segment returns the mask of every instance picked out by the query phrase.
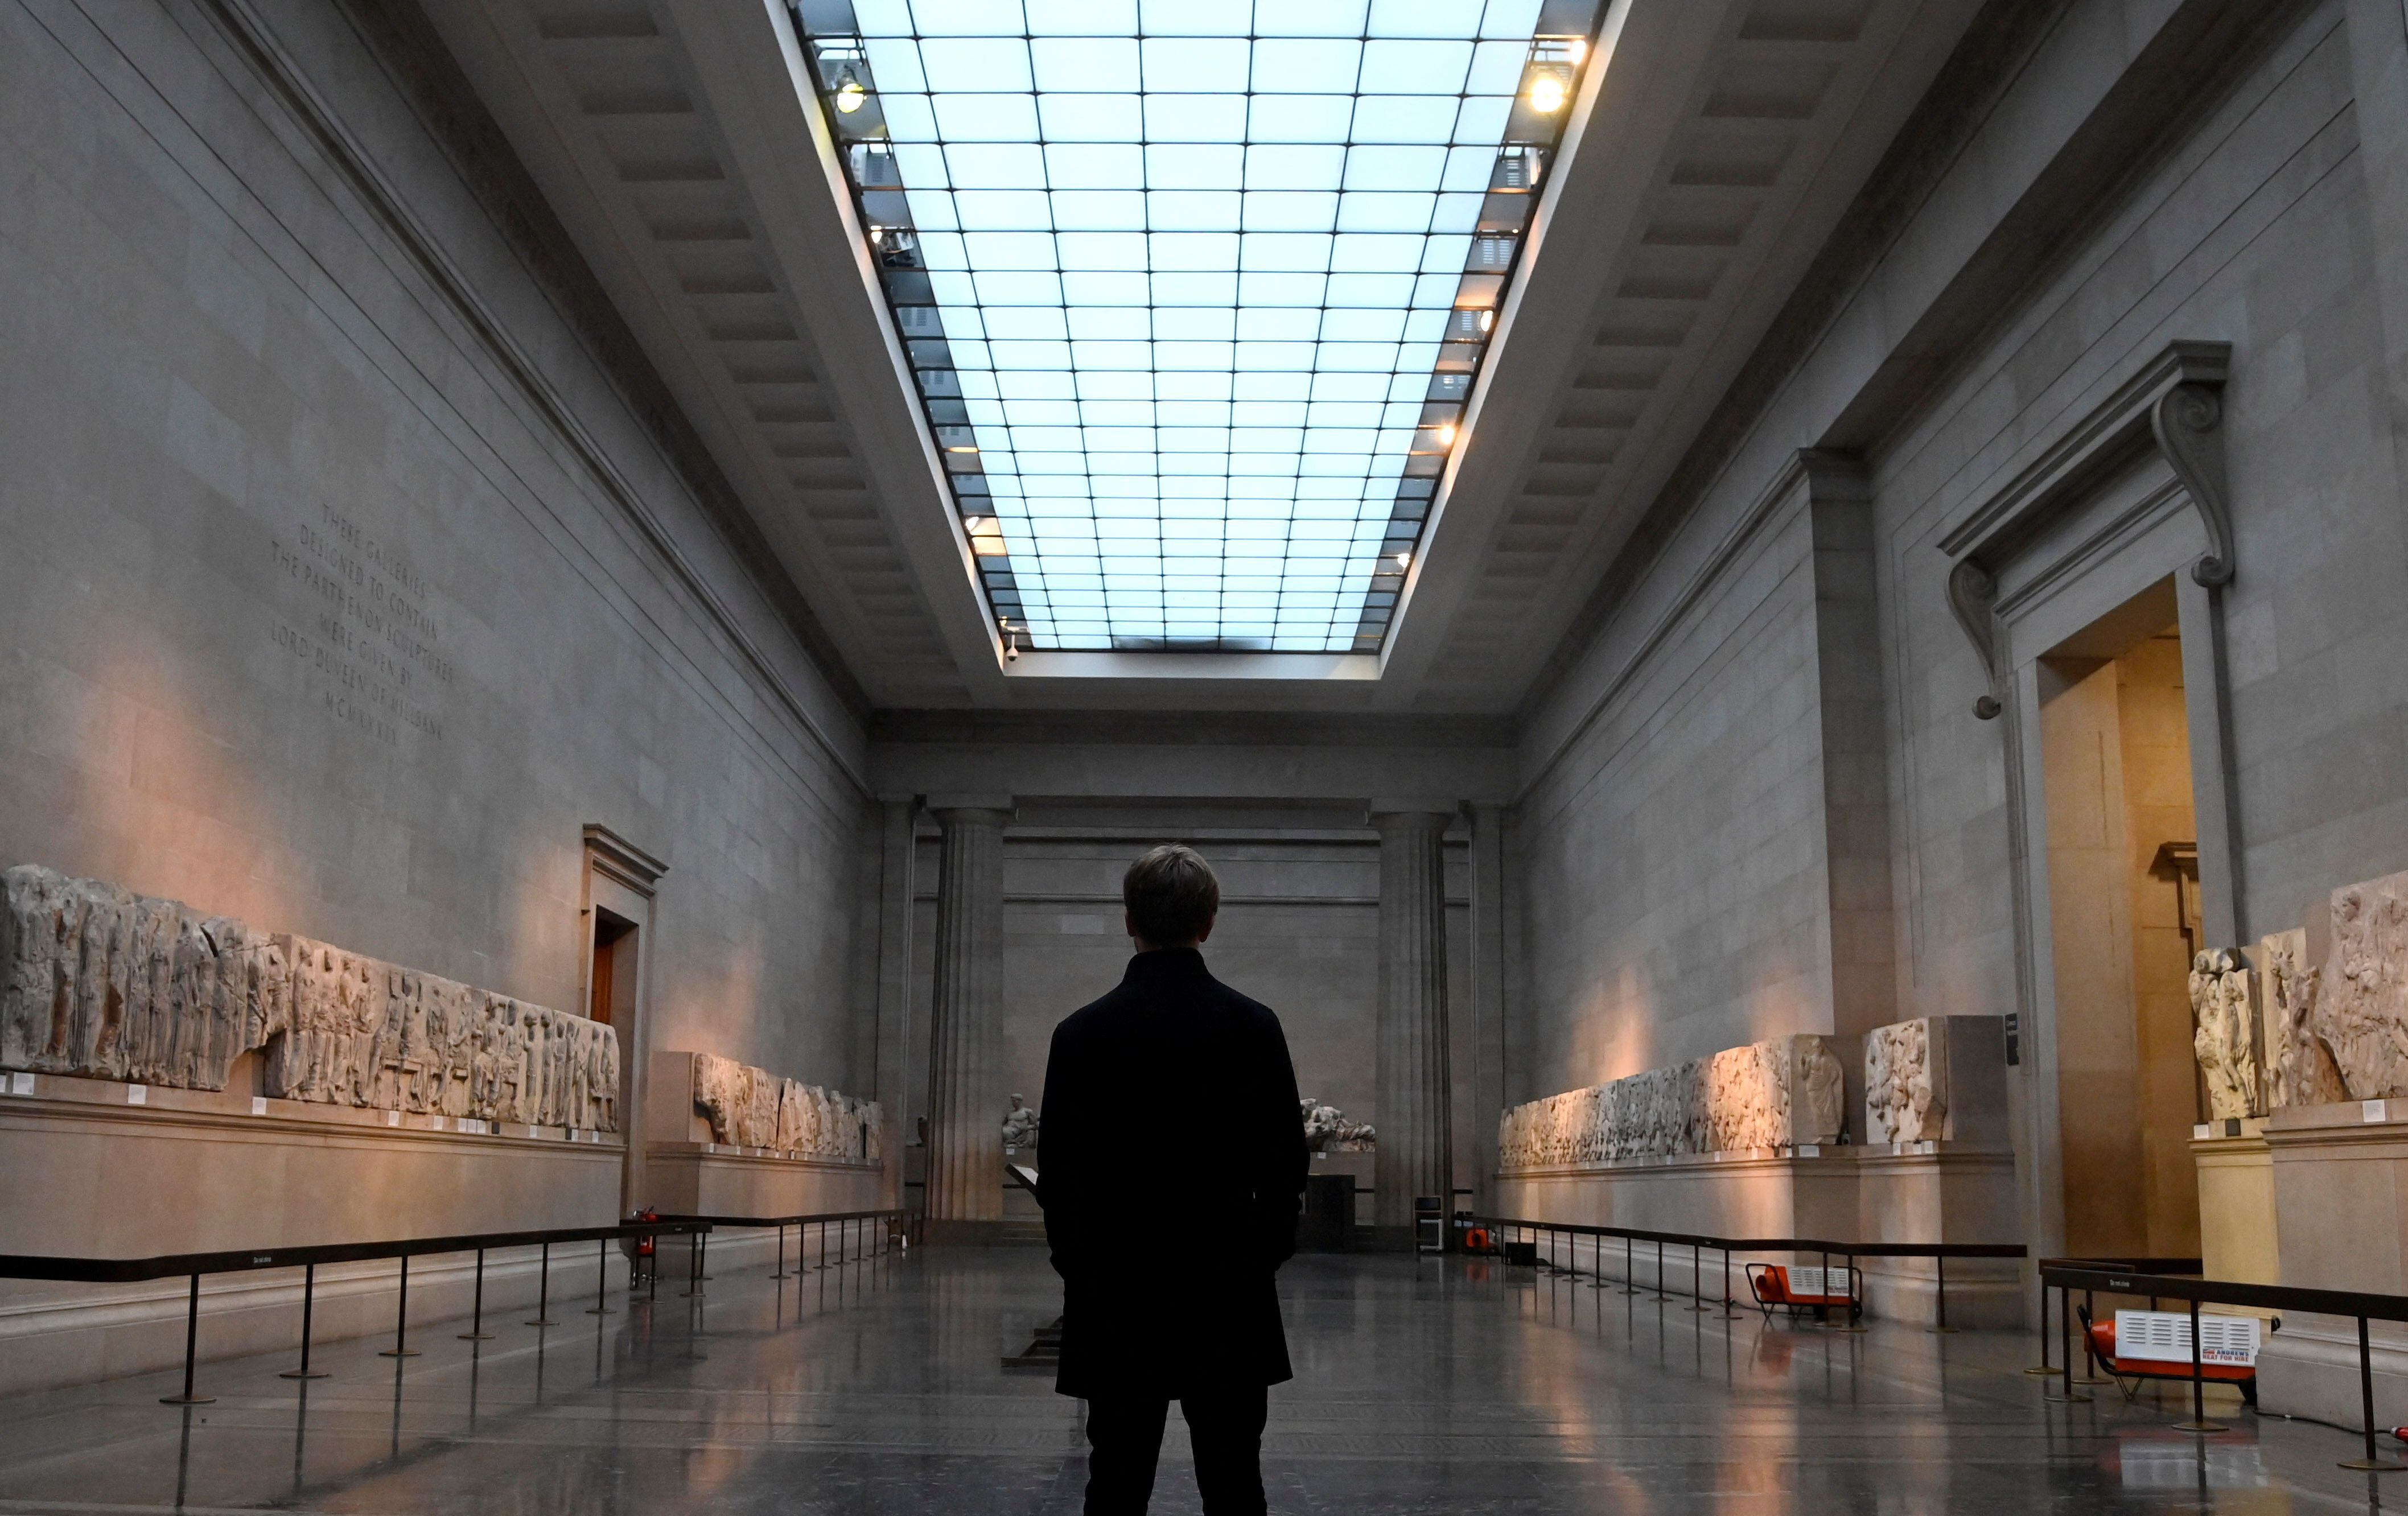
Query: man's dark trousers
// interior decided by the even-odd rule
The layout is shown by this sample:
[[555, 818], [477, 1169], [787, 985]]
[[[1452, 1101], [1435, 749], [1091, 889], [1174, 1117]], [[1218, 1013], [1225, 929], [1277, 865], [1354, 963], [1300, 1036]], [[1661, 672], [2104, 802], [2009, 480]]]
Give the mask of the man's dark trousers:
[[[1217, 1390], [1185, 1397], [1179, 1403], [1191, 1433], [1197, 1486], [1208, 1516], [1260, 1516], [1268, 1509], [1259, 1470], [1259, 1446], [1268, 1415], [1266, 1388], [1254, 1386]], [[1085, 1516], [1128, 1516], [1147, 1510], [1167, 1420], [1168, 1400], [1123, 1394], [1088, 1403], [1087, 1434], [1092, 1448], [1084, 1507]]]

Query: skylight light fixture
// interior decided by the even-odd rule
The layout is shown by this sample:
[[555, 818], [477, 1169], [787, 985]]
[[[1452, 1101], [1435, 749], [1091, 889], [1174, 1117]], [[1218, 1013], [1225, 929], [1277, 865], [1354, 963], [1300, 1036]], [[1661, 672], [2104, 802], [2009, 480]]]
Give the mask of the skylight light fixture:
[[793, 0], [824, 103], [989, 606], [1007, 648], [1378, 651], [1387, 633], [1520, 255], [1596, 21], [1593, 0]]

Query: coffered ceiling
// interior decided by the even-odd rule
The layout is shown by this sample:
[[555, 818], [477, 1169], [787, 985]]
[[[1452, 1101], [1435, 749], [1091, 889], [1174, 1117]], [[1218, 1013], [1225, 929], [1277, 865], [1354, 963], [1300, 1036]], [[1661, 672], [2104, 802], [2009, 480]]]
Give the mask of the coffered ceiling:
[[1565, 148], [1386, 643], [1381, 653], [1029, 652], [1005, 660], [790, 22], [781, 0], [423, 0], [425, 9], [867, 693], [879, 708], [1205, 708], [1510, 712], [1517, 707], [1750, 354], [1977, 8], [1977, 0], [1618, 0], [1609, 7]]

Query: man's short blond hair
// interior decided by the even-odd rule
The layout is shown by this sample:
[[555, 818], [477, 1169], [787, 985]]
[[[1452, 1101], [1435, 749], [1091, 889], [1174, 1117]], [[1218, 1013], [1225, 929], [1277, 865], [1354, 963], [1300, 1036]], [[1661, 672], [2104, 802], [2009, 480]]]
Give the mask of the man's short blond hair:
[[1136, 937], [1156, 947], [1182, 945], [1200, 937], [1216, 916], [1220, 895], [1217, 879], [1209, 864], [1195, 850], [1180, 844], [1165, 844], [1149, 850], [1131, 865], [1124, 878], [1124, 900]]

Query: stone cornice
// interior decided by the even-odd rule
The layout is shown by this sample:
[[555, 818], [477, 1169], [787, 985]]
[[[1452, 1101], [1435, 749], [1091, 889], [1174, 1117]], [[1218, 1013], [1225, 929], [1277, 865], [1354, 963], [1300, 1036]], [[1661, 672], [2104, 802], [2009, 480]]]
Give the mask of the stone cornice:
[[2001, 488], [1985, 496], [1939, 540], [1939, 548], [1953, 560], [1946, 587], [1952, 611], [1982, 661], [1991, 689], [1974, 703], [1975, 716], [1987, 721], [2000, 712], [2000, 643], [1998, 619], [1999, 572], [2064, 515], [2091, 496], [2104, 481], [2153, 449], [2164, 456], [2205, 530], [2207, 550], [2190, 567], [2195, 581], [2210, 587], [2229, 583], [2234, 572], [2230, 508], [2223, 451], [2222, 391], [2229, 376], [2230, 343], [2219, 341], [2172, 341], [2096, 405], [2065, 427]]

